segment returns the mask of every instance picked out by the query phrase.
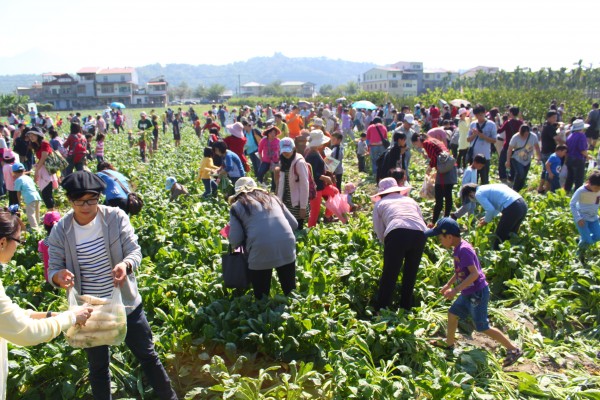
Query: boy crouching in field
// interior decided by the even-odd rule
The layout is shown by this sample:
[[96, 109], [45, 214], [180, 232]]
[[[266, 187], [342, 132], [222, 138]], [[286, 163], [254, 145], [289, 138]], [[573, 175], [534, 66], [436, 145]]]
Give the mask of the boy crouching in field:
[[488, 315], [489, 288], [486, 278], [474, 249], [467, 241], [461, 239], [459, 226], [456, 221], [451, 218], [446, 217], [439, 220], [433, 229], [425, 231], [425, 237], [438, 236], [442, 246], [446, 248], [454, 248], [454, 275], [440, 291], [446, 299], [451, 300], [460, 292], [459, 296], [449, 309], [448, 318], [448, 325], [446, 343], [432, 343], [447, 349], [453, 349], [455, 344], [455, 335], [458, 325], [459, 318], [465, 318], [471, 316], [478, 332], [482, 332], [502, 345], [507, 348], [507, 355], [503, 363], [504, 367], [510, 366], [518, 360], [523, 354], [521, 350], [513, 345], [509, 339], [499, 330], [489, 326]]

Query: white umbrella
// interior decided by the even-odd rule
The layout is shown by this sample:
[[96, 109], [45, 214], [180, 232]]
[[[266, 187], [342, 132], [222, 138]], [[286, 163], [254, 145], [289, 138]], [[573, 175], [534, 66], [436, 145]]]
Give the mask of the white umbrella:
[[463, 99], [455, 99], [451, 101], [450, 104], [456, 107], [460, 107], [462, 103], [462, 105], [466, 106], [472, 104], [468, 101]]

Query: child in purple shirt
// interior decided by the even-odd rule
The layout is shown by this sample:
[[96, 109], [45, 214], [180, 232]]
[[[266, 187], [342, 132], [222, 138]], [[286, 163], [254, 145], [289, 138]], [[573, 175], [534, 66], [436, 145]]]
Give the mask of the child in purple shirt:
[[[500, 330], [489, 326], [488, 315], [489, 287], [474, 249], [467, 241], [461, 239], [459, 226], [456, 221], [451, 218], [446, 217], [439, 220], [433, 229], [425, 231], [425, 237], [437, 236], [444, 248], [454, 248], [454, 267], [455, 273], [448, 283], [441, 288], [440, 292], [446, 299], [451, 300], [460, 292], [460, 295], [450, 308], [448, 314], [448, 326], [446, 342], [435, 341], [433, 344], [453, 351], [455, 343], [455, 335], [460, 317], [464, 319], [470, 316], [475, 324], [476, 330], [485, 334], [507, 348], [507, 354], [503, 364], [504, 368], [511, 365], [519, 359], [523, 354], [522, 350], [514, 346], [510, 340]], [[452, 288], [453, 284], [457, 285]]]

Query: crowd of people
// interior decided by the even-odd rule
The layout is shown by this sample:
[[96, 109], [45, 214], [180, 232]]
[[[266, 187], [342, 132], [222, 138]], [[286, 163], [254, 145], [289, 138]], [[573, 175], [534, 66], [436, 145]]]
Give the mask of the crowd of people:
[[[520, 192], [528, 190], [527, 179], [534, 155], [543, 166], [538, 193], [563, 189], [572, 196], [571, 211], [580, 236], [578, 253], [583, 264], [588, 247], [600, 240], [599, 210], [600, 176], [592, 157], [599, 136], [600, 110], [595, 102], [587, 118], [575, 117], [565, 125], [562, 108], [551, 103], [542, 129], [520, 119], [520, 108], [509, 105], [504, 112], [471, 104], [395, 108], [390, 102], [371, 110], [348, 107], [341, 103], [316, 105], [304, 103], [243, 107], [238, 110], [216, 105], [201, 117], [194, 110], [141, 113], [136, 128], [128, 131], [130, 146], [139, 145], [141, 161], [146, 163], [158, 149], [160, 132], [172, 132], [175, 147], [180, 145], [182, 129], [188, 125], [205, 144], [196, 183], [203, 186], [206, 202], [217, 197], [223, 181], [232, 183], [227, 196], [230, 206], [228, 240], [233, 247], [246, 246], [251, 282], [256, 299], [269, 295], [273, 268], [277, 273], [284, 295], [296, 288], [296, 231], [317, 226], [325, 200], [324, 223], [343, 219], [339, 204], [353, 206], [352, 197], [357, 185], [347, 179], [358, 176], [377, 185], [372, 213], [375, 235], [383, 245], [383, 266], [379, 286], [372, 303], [375, 312], [392, 306], [396, 281], [403, 272], [399, 307], [410, 311], [419, 267], [428, 237], [437, 236], [442, 246], [454, 249], [454, 276], [440, 291], [449, 300], [459, 295], [449, 310], [447, 336], [441, 347], [453, 348], [458, 319], [471, 317], [479, 330], [507, 347], [506, 365], [512, 364], [523, 354], [502, 332], [489, 326], [487, 313], [489, 287], [474, 248], [461, 237], [460, 217], [477, 213], [478, 204], [484, 210], [477, 226], [484, 226], [500, 215], [492, 244], [494, 251], [518, 231], [529, 209]], [[135, 276], [141, 261], [140, 247], [128, 217], [129, 180], [112, 166], [104, 149], [105, 136], [123, 131], [125, 117], [120, 110], [109, 110], [82, 118], [80, 113], [69, 114], [67, 139], [60, 139], [63, 126], [33, 114], [29, 123], [9, 111], [7, 123], [0, 126], [1, 194], [6, 196], [10, 208], [0, 213], [0, 263], [10, 260], [25, 228], [15, 210], [24, 202], [30, 230], [43, 225], [49, 236], [38, 244], [44, 260], [47, 281], [55, 287], [76, 288], [79, 293], [106, 297], [114, 285], [120, 286], [127, 309], [128, 332], [125, 342], [142, 365], [143, 370], [160, 398], [177, 398], [153, 347], [150, 327], [143, 310]], [[74, 323], [84, 324], [92, 311], [42, 315], [22, 310], [13, 304], [0, 286], [4, 306], [0, 351], [6, 361], [5, 339], [18, 344], [33, 344], [50, 339]], [[107, 347], [86, 349], [94, 398], [110, 398], [109, 352]], [[412, 167], [420, 153], [427, 163], [424, 181], [435, 202], [428, 222], [422, 214], [422, 205], [409, 195], [418, 175]], [[61, 185], [72, 207], [62, 216], [55, 208], [54, 191]], [[165, 180], [172, 202], [189, 191], [171, 175]], [[490, 166], [497, 152], [497, 183], [491, 183]], [[349, 172], [348, 153], [355, 152], [358, 170]], [[55, 152], [66, 159], [62, 169], [54, 171]], [[97, 172], [93, 174], [86, 165], [95, 160]], [[47, 213], [40, 220], [40, 205], [43, 200]], [[459, 194], [461, 206], [455, 210], [454, 196]], [[91, 150], [91, 140], [96, 140], [95, 152]], [[584, 183], [586, 167], [591, 171]], [[103, 194], [105, 205], [98, 205]]]

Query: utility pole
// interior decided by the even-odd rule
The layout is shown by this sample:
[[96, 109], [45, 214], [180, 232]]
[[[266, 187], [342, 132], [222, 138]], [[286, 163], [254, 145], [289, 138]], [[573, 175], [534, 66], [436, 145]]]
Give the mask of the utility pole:
[[241, 81], [240, 74], [238, 74], [238, 95], [241, 95]]

